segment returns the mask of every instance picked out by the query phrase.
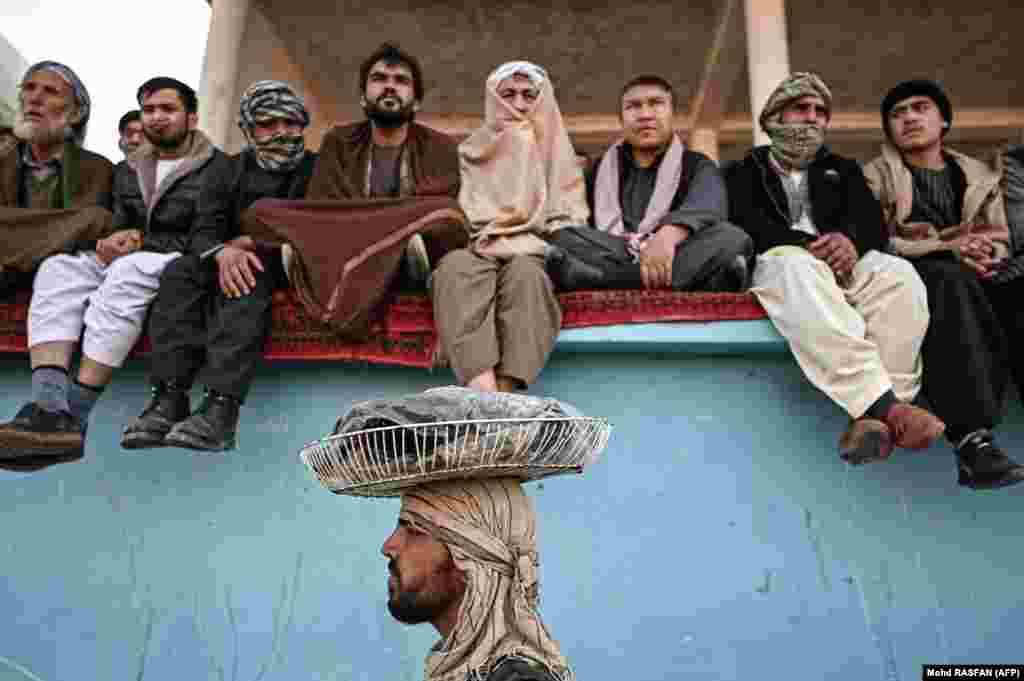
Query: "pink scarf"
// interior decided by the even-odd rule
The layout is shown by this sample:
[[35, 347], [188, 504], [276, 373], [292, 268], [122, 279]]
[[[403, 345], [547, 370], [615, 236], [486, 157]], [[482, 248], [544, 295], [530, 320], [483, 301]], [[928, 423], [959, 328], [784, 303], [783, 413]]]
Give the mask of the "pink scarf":
[[[614, 235], [627, 236], [622, 219], [622, 210], [620, 202], [620, 150], [624, 141], [620, 140], [606, 151], [600, 163], [595, 185], [595, 223], [598, 229]], [[672, 140], [658, 171], [654, 191], [646, 209], [644, 217], [637, 229], [637, 235], [644, 235], [652, 231], [660, 220], [670, 211], [672, 199], [678, 190], [683, 168], [684, 145], [677, 135], [673, 134]]]

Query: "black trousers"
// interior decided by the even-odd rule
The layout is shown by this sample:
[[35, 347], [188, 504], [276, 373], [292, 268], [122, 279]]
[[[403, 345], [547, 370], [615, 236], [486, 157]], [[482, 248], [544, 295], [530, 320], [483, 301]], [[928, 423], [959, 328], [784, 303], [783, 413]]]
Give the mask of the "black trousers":
[[948, 253], [937, 253], [911, 260], [927, 289], [930, 319], [922, 350], [924, 369], [922, 389], [935, 414], [947, 424], [947, 438], [954, 443], [978, 428], [994, 428], [1002, 419], [1006, 388], [1010, 375], [1010, 340], [1007, 330], [1017, 339], [1022, 327], [1019, 318], [1013, 327], [1004, 328], [997, 308], [1009, 304], [1014, 296], [1020, 301], [1024, 288], [1015, 282], [998, 286], [986, 284]]
[[[748, 233], [726, 221], [700, 229], [677, 247], [672, 266], [672, 289], [679, 291], [730, 292], [739, 290], [747, 286], [746, 267], [737, 272], [737, 259], [741, 257], [748, 260], [753, 256], [753, 245]], [[610, 235], [591, 227], [567, 227], [559, 230], [547, 238], [549, 242], [564, 249], [571, 255], [601, 270], [604, 274], [603, 289], [643, 289], [640, 264], [633, 262], [622, 238]]]
[[270, 329], [272, 294], [275, 288], [287, 286], [287, 280], [278, 254], [271, 257], [263, 257], [264, 272], [254, 271], [256, 285], [248, 295], [233, 299], [225, 296], [219, 288], [217, 263], [213, 258], [203, 260], [191, 255], [176, 259], [163, 272], [157, 297], [150, 311], [149, 334], [153, 347], [150, 358], [152, 382], [172, 381], [190, 385], [202, 371], [205, 386], [244, 402], [261, 359], [265, 342]]

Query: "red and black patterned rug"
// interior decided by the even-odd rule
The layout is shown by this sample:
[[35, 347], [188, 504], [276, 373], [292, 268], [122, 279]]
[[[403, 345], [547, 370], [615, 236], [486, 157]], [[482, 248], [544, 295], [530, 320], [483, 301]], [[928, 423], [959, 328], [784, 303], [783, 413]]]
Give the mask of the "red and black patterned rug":
[[[393, 299], [383, 320], [374, 326], [370, 337], [364, 342], [354, 343], [341, 340], [324, 325], [308, 317], [289, 291], [275, 292], [272, 329], [264, 354], [268, 360], [326, 360], [422, 367], [434, 366], [438, 341], [429, 297], [422, 295], [399, 295]], [[698, 322], [763, 319], [767, 316], [752, 294], [702, 293], [685, 293], [662, 291], [582, 291], [558, 295], [563, 308], [563, 329], [636, 323], [669, 322]], [[26, 322], [29, 294], [24, 291], [11, 302], [0, 302], [0, 353], [27, 353]], [[132, 356], [143, 357], [148, 351], [148, 339], [143, 337]]]

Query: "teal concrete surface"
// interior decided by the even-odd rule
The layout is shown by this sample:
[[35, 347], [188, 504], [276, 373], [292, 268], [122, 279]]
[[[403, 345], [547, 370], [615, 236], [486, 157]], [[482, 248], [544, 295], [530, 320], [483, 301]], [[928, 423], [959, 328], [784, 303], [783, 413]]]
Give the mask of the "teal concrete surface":
[[[841, 412], [808, 385], [786, 352], [734, 352], [733, 342], [761, 338], [765, 350], [779, 346], [757, 321], [731, 341], [716, 344], [706, 325], [691, 326], [682, 336], [662, 329], [608, 330], [604, 352], [592, 336], [567, 334], [533, 392], [556, 396], [614, 422], [611, 442], [602, 460], [580, 477], [562, 477], [528, 487], [540, 514], [541, 612], [582, 681], [675, 679], [918, 680], [923, 663], [1023, 662], [1024, 488], [979, 494], [956, 487], [952, 453], [946, 444], [869, 467], [847, 468], [836, 456], [836, 441], [846, 422]], [[436, 636], [429, 627], [408, 628], [391, 620], [385, 608], [387, 565], [378, 550], [395, 522], [398, 503], [337, 497], [320, 488], [296, 457], [301, 444], [325, 433], [353, 400], [401, 394], [451, 382], [450, 372], [328, 364], [275, 364], [263, 368], [242, 418], [239, 450], [205, 456], [178, 449], [126, 452], [117, 446], [120, 428], [141, 409], [148, 394], [142, 362], [120, 372], [93, 416], [85, 460], [29, 475], [3, 474], [0, 482], [0, 681], [409, 680], [422, 678], [422, 660]], [[12, 416], [25, 398], [29, 377], [24, 357], [0, 359], [0, 419]], [[1024, 453], [1024, 416], [1015, 396], [999, 441]], [[647, 350], [620, 351], [630, 341]]]

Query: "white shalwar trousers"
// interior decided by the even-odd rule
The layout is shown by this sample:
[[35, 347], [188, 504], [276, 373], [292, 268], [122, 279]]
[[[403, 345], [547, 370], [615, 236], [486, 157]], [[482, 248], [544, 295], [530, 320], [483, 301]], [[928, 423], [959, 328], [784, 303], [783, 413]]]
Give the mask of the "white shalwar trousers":
[[830, 268], [803, 248], [783, 246], [771, 249], [757, 258], [751, 291], [756, 295], [781, 335], [786, 339], [797, 362], [810, 382], [836, 402], [853, 418], [858, 418], [890, 388], [901, 401], [911, 401], [920, 390], [923, 366], [921, 348], [929, 321], [926, 287], [912, 265], [903, 258], [872, 251], [863, 255], [853, 269], [851, 280], [845, 288], [840, 286]]
[[156, 295], [161, 275], [166, 265], [181, 255], [177, 253], [165, 254], [142, 251], [119, 257], [109, 265], [103, 265], [93, 251], [71, 255], [54, 255], [43, 261], [35, 278], [28, 318], [28, 347], [50, 342], [82, 340], [83, 355], [106, 366], [120, 367], [141, 335], [148, 308]]

